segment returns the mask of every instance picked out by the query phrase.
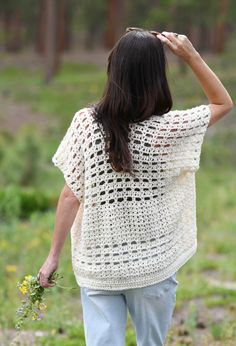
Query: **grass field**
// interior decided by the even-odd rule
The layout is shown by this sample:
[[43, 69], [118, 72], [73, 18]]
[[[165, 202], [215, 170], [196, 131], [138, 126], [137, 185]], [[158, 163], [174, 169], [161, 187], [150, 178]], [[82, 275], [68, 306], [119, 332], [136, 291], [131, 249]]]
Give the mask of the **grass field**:
[[[15, 284], [27, 274], [36, 275], [48, 253], [54, 224], [56, 202], [64, 182], [60, 172], [51, 164], [51, 158], [75, 111], [98, 99], [102, 94], [105, 78], [105, 69], [84, 64], [66, 63], [60, 73], [49, 86], [44, 86], [41, 81], [41, 69], [30, 71], [25, 68], [9, 67], [0, 72], [0, 91], [2, 104], [10, 101], [15, 104], [15, 110], [19, 104], [27, 105], [30, 114], [40, 114], [47, 119], [51, 119], [56, 126], [42, 132], [35, 128], [23, 128], [13, 136], [3, 129], [0, 135], [0, 162], [2, 174], [0, 190], [8, 191], [0, 194], [0, 212], [2, 212], [0, 247], [0, 344], [7, 345], [14, 333], [15, 311], [21, 300]], [[197, 253], [178, 273], [179, 286], [173, 324], [168, 336], [167, 345], [184, 346], [218, 345], [227, 346], [236, 345], [236, 256], [235, 252], [236, 216], [236, 157], [235, 153], [236, 135], [236, 120], [230, 122], [226, 119], [220, 121], [206, 137], [202, 148], [201, 167], [196, 176], [197, 192], [198, 248]], [[74, 290], [66, 290], [56, 287], [45, 292], [49, 310], [42, 320], [37, 322], [29, 321], [25, 324], [25, 330], [32, 339], [31, 345], [64, 346], [85, 345], [83, 330], [79, 291], [79, 287]], [[178, 65], [173, 63], [169, 67], [169, 77], [175, 103], [174, 108], [184, 108], [207, 102], [192, 74], [188, 69], [185, 75], [181, 75], [178, 69]], [[236, 84], [234, 76], [234, 65], [231, 53], [227, 51], [223, 57], [209, 57], [208, 61], [230, 91], [235, 102], [236, 96]], [[59, 271], [64, 275], [63, 286], [76, 286], [70, 260], [70, 240], [68, 236], [61, 256]], [[29, 201], [34, 200], [35, 206], [24, 218], [19, 210], [28, 205], [24, 197], [18, 198], [17, 186], [26, 191], [33, 189], [32, 194], [42, 193], [42, 200], [48, 202], [45, 210], [38, 210], [41, 202], [31, 196]], [[126, 346], [136, 346], [135, 336], [130, 319], [128, 316], [126, 340]], [[0, 122], [7, 116], [7, 107], [4, 112], [0, 110]], [[234, 109], [227, 118], [235, 117]], [[37, 174], [31, 175], [31, 170], [37, 170]], [[33, 334], [40, 330], [41, 334]]]

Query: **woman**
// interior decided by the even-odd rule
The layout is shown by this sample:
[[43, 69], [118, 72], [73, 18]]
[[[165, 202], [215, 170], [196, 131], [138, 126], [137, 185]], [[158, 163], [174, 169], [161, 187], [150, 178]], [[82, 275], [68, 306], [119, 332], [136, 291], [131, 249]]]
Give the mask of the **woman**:
[[[170, 325], [175, 305], [177, 284], [176, 273], [196, 252], [197, 244], [195, 193], [195, 173], [199, 167], [201, 147], [206, 130], [231, 110], [233, 105], [230, 96], [218, 78], [205, 62], [186, 36], [170, 32], [158, 33], [136, 28], [129, 28], [116, 44], [109, 55], [107, 72], [108, 78], [103, 97], [96, 105], [79, 110], [75, 115], [52, 161], [63, 172], [66, 183], [59, 198], [54, 233], [49, 254], [39, 273], [40, 285], [46, 288], [52, 287], [48, 278], [58, 267], [59, 256], [67, 234], [71, 229], [72, 260], [73, 268], [77, 282], [80, 287], [86, 342], [87, 346], [124, 346], [127, 314], [129, 310], [134, 326], [139, 346], [163, 345]], [[208, 104], [182, 110], [172, 110], [172, 100], [165, 72], [166, 64], [164, 52], [164, 44], [193, 70], [208, 100]]]

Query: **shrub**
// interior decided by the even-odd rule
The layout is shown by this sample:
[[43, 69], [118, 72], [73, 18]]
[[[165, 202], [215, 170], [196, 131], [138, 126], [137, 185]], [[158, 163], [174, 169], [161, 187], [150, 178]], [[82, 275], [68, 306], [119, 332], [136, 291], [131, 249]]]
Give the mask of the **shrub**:
[[17, 184], [21, 185], [28, 186], [33, 183], [40, 172], [42, 167], [41, 162], [42, 155], [41, 154], [41, 145], [42, 141], [39, 140], [33, 127], [27, 124], [11, 141], [7, 140], [1, 141], [3, 145], [0, 154], [0, 159], [1, 179], [0, 183], [4, 185], [9, 184]]
[[54, 207], [54, 205], [52, 197], [45, 193], [37, 189], [33, 188], [21, 188], [15, 185], [8, 185], [4, 190], [0, 190], [0, 218], [4, 220], [8, 220], [11, 218], [28, 218], [32, 212], [37, 211], [45, 211], [50, 208]]

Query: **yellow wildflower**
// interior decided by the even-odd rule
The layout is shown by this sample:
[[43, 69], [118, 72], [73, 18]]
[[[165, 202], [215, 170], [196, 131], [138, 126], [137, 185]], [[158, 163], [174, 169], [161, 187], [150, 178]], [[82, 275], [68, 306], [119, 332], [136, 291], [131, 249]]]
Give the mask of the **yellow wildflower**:
[[1, 240], [0, 243], [0, 250], [2, 250], [7, 249], [10, 245], [8, 244], [10, 243], [5, 240]]
[[11, 264], [5, 266], [5, 268], [6, 272], [11, 273], [18, 271], [17, 270], [17, 266], [15, 265], [9, 265]]
[[26, 277], [25, 275], [25, 279], [28, 281], [31, 280], [33, 276], [32, 275], [28, 275]]
[[39, 305], [39, 309], [42, 310], [47, 308], [47, 305], [44, 303], [40, 303]]
[[27, 244], [27, 248], [30, 249], [37, 248], [40, 244], [40, 239], [38, 238], [34, 238], [36, 239], [33, 239], [29, 242]]
[[23, 285], [19, 287], [19, 290], [24, 294], [26, 294], [28, 291], [27, 287]]

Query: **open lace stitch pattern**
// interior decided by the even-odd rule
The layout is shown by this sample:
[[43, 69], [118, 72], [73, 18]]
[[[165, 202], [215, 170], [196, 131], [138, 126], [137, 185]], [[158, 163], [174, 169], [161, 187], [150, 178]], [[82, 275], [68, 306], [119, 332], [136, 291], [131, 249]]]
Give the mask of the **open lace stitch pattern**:
[[115, 172], [110, 165], [105, 149], [104, 135], [93, 116], [93, 108], [83, 108], [76, 112], [66, 133], [51, 161], [62, 171], [66, 182], [81, 203], [78, 217], [71, 230], [73, 268], [78, 285], [98, 289], [124, 289], [145, 286], [161, 281], [173, 274], [196, 252], [197, 238], [195, 190], [195, 173], [199, 167], [202, 142], [210, 119], [210, 109], [208, 105], [201, 105], [185, 110], [173, 110], [161, 116], [153, 115], [145, 121], [130, 124], [130, 140], [128, 144], [132, 155], [135, 177], [126, 172]]

